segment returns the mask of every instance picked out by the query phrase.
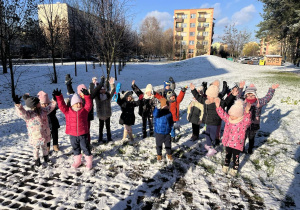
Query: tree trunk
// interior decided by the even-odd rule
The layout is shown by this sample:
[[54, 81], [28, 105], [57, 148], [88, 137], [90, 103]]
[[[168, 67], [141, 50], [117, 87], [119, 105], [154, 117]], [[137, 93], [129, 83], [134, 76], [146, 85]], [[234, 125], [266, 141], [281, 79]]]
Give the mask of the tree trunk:
[[75, 76], [77, 76], [77, 61], [75, 57], [75, 67], [74, 65], [75, 69]]
[[55, 83], [56, 85], [57, 81], [56, 67], [55, 63], [54, 50], [52, 50], [52, 57], [53, 69], [54, 73], [52, 83]]

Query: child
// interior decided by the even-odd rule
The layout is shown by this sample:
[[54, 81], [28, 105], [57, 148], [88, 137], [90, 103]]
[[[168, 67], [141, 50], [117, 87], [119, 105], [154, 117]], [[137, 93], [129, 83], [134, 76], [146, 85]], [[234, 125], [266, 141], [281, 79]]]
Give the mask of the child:
[[117, 102], [120, 107], [122, 112], [119, 121], [119, 123], [124, 126], [123, 140], [125, 140], [127, 138], [127, 134], [132, 142], [134, 140], [132, 132], [132, 127], [130, 126], [134, 125], [135, 121], [135, 119], [134, 108], [140, 104], [140, 101], [134, 101], [132, 96], [133, 92], [131, 91], [125, 91], [127, 92], [123, 92], [123, 97], [121, 98], [119, 92]]
[[162, 160], [162, 144], [165, 144], [165, 148], [167, 153], [167, 158], [168, 162], [173, 160], [171, 152], [171, 138], [170, 133], [173, 126], [173, 118], [168, 106], [167, 102], [165, 98], [161, 98], [160, 100], [159, 98], [160, 104], [160, 108], [159, 110], [156, 106], [153, 112], [154, 119], [155, 125], [155, 132], [157, 156], [157, 160], [160, 161]]
[[[202, 104], [203, 104], [204, 108], [204, 112], [203, 116], [202, 121], [205, 125], [205, 132], [206, 140], [205, 149], [209, 151], [208, 152], [205, 156], [210, 156], [214, 155], [217, 151], [213, 148], [217, 145], [216, 144], [215, 140], [217, 135], [218, 130], [218, 126], [220, 126], [222, 121], [220, 117], [218, 115], [216, 111], [216, 105], [214, 101], [214, 99], [218, 97], [219, 92], [219, 88], [215, 85], [210, 85], [207, 89], [205, 95], [206, 93], [207, 98], [206, 98], [199, 94], [195, 88], [195, 86], [191, 83], [190, 85], [191, 91], [196, 100]], [[224, 100], [221, 99], [221, 107], [224, 108], [230, 101], [235, 99], [235, 96], [239, 93], [236, 91], [231, 95], [229, 96]]]
[[88, 122], [88, 114], [92, 107], [92, 102], [88, 90], [82, 88], [81, 92], [84, 94], [85, 104], [84, 106], [82, 100], [76, 92], [71, 99], [71, 107], [67, 106], [64, 101], [63, 97], [60, 90], [57, 89], [52, 92], [56, 97], [59, 109], [65, 114], [66, 122], [66, 134], [70, 135], [70, 141], [73, 149], [74, 157], [74, 162], [72, 165], [73, 168], [78, 168], [81, 164], [81, 160], [82, 156], [81, 149], [85, 155], [86, 164], [86, 168], [90, 170], [92, 167], [92, 157], [90, 149], [88, 145], [88, 135], [89, 131]]
[[[250, 84], [246, 89], [244, 94], [246, 102], [251, 104], [250, 112], [252, 113], [252, 119], [251, 117], [252, 122], [246, 133], [245, 140], [248, 136], [249, 142], [248, 154], [252, 154], [254, 145], [255, 136], [257, 132], [260, 128], [260, 119], [262, 108], [267, 105], [267, 104], [272, 98], [275, 92], [275, 89], [279, 87], [279, 84], [273, 84], [271, 88], [269, 88], [268, 92], [265, 97], [261, 98], [258, 98], [256, 92], [257, 90], [254, 84]], [[242, 86], [241, 89], [243, 88]]]
[[232, 156], [234, 165], [232, 169], [229, 170], [230, 175], [235, 176], [237, 175], [237, 171], [239, 166], [239, 156], [241, 151], [243, 151], [244, 143], [245, 136], [247, 128], [251, 125], [251, 114], [249, 111], [252, 104], [248, 103], [245, 108], [245, 114], [244, 111], [243, 101], [240, 99], [236, 100], [234, 104], [230, 109], [227, 114], [221, 106], [220, 108], [220, 99], [216, 97], [215, 102], [216, 106], [216, 110], [219, 116], [225, 123], [224, 133], [223, 135], [222, 142], [225, 147], [226, 153], [224, 164], [222, 171], [226, 174], [228, 173], [229, 165]]
[[107, 141], [112, 141], [111, 136], [110, 122], [110, 118], [112, 114], [111, 107], [111, 100], [116, 89], [115, 86], [114, 82], [114, 78], [110, 78], [109, 83], [111, 88], [110, 92], [107, 91], [104, 85], [104, 80], [92, 91], [91, 96], [92, 99], [95, 99], [96, 103], [97, 117], [98, 115], [99, 121], [99, 134], [98, 143], [101, 143], [103, 140], [103, 134], [104, 122], [107, 130]]
[[35, 166], [41, 166], [39, 155], [40, 146], [42, 149], [43, 157], [45, 162], [50, 162], [48, 154], [47, 143], [50, 142], [50, 130], [48, 122], [48, 118], [47, 116], [50, 112], [54, 110], [56, 103], [54, 100], [51, 105], [44, 108], [42, 107], [38, 98], [30, 96], [26, 93], [23, 98], [27, 107], [32, 110], [25, 110], [20, 102], [21, 98], [16, 95], [13, 99], [15, 103], [16, 111], [18, 116], [25, 120], [29, 138], [29, 143], [33, 146], [34, 150], [33, 154], [35, 161]]
[[139, 89], [135, 83], [135, 80], [133, 80], [132, 83], [132, 88], [135, 93], [136, 93], [140, 100], [139, 110], [139, 114], [142, 118], [142, 126], [143, 138], [146, 138], [147, 136], [146, 125], [147, 127], [147, 122], [148, 120], [149, 131], [150, 129], [149, 133], [150, 137], [152, 137], [154, 132], [153, 131], [153, 112], [155, 105], [155, 99], [153, 93], [153, 89], [151, 84], [148, 84], [146, 87], [145, 94]]
[[[193, 97], [193, 98], [189, 105], [188, 104], [187, 115], [187, 120], [192, 123], [192, 135], [191, 140], [194, 141], [198, 139], [199, 138], [200, 126], [202, 120], [204, 109], [203, 110], [203, 105], [200, 103]], [[198, 93], [200, 94], [200, 93], [203, 89], [203, 87], [200, 88], [202, 89], [197, 89]]]
[[[58, 120], [56, 116], [56, 110], [58, 109], [57, 105], [54, 110], [48, 114], [48, 119], [49, 127], [51, 131], [51, 136], [53, 140], [53, 150], [57, 152], [58, 150], [59, 152], [58, 141], [58, 128], [60, 128], [60, 126]], [[50, 100], [49, 99], [48, 94], [43, 91], [41, 91], [36, 95], [38, 95], [41, 105], [41, 107], [45, 108], [46, 107], [50, 104]], [[48, 153], [49, 151], [51, 142], [49, 142], [47, 143]], [[54, 100], [56, 100], [55, 98]]]
[[173, 92], [175, 90], [176, 86], [174, 79], [171, 77], [170, 76], [169, 81], [164, 81], [164, 88], [162, 89], [157, 90], [157, 92], [165, 98], [167, 98], [167, 93], [169, 92]]
[[94, 77], [93, 76], [92, 81], [89, 86], [89, 89], [90, 95], [93, 91], [99, 84], [97, 81], [97, 79], [98, 78]]

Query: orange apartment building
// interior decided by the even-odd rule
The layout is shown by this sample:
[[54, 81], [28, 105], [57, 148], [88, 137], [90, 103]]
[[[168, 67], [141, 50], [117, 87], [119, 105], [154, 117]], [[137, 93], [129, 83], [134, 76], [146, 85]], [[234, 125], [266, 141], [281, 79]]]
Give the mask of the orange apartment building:
[[268, 37], [269, 38], [262, 38], [260, 41], [260, 55], [264, 56], [267, 55], [280, 55], [281, 53], [281, 43], [277, 41], [273, 40], [272, 39]]
[[174, 10], [174, 18], [173, 41], [174, 59], [182, 59], [185, 54], [185, 58], [189, 58], [201, 55], [210, 55], [211, 47], [213, 40], [212, 38], [214, 33], [213, 28], [214, 28], [213, 17], [214, 8], [206, 8], [204, 9], [190, 9]]

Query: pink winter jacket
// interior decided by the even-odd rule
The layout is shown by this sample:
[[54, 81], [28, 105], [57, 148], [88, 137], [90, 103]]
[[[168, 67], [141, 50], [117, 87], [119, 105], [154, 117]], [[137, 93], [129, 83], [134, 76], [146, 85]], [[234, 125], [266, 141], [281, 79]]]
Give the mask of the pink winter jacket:
[[89, 132], [88, 123], [88, 114], [91, 109], [92, 109], [92, 102], [89, 94], [87, 97], [85, 94], [84, 98], [86, 102], [84, 107], [78, 111], [74, 111], [71, 107], [68, 107], [65, 103], [62, 95], [58, 96], [56, 96], [59, 109], [65, 114], [66, 122], [66, 134], [74, 136], [80, 136], [88, 133]]
[[28, 133], [29, 141], [29, 143], [33, 146], [41, 146], [48, 143], [51, 139], [50, 135], [50, 131], [47, 114], [48, 115], [51, 111], [52, 112], [56, 106], [56, 102], [52, 102], [50, 105], [44, 108], [41, 107], [41, 112], [39, 116], [35, 111], [31, 110], [25, 110], [23, 106], [19, 105], [21, 106], [15, 105], [16, 109], [16, 112], [18, 116], [25, 120]]
[[235, 124], [229, 122], [229, 115], [221, 108], [223, 107], [217, 107], [216, 110], [220, 118], [225, 122], [225, 126], [222, 140], [222, 144], [226, 147], [228, 147], [242, 151], [243, 151], [244, 145], [245, 136], [247, 128], [250, 126], [251, 122], [251, 113], [246, 113], [245, 111], [243, 119], [239, 122]]

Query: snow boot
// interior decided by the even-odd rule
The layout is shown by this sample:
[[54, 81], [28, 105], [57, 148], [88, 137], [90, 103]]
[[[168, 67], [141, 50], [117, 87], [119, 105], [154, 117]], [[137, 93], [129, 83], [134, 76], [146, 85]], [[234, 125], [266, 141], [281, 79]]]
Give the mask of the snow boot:
[[121, 140], [126, 140], [127, 138], [128, 133], [126, 129], [124, 129], [123, 134], [123, 139]]
[[103, 142], [103, 133], [99, 133], [98, 142], [99, 143]]
[[198, 138], [196, 135], [192, 135], [191, 140], [191, 141], [195, 141], [199, 139]]
[[234, 177], [238, 176], [237, 175], [237, 170], [233, 169], [230, 169], [229, 172], [230, 175]]
[[86, 168], [89, 170], [93, 169], [92, 168], [92, 162], [93, 156], [91, 155], [89, 156], [85, 156], [86, 164]]
[[222, 168], [223, 173], [227, 174], [229, 169], [229, 166], [225, 166], [225, 164]]
[[206, 155], [208, 157], [215, 155], [217, 152], [214, 148], [209, 148], [209, 149]]
[[107, 132], [107, 142], [112, 141], [111, 135], [110, 131], [108, 134]]
[[41, 165], [40, 158], [39, 158], [35, 160], [35, 164], [34, 165], [39, 167]]
[[47, 162], [45, 163], [50, 162], [49, 155], [45, 155], [47, 156], [43, 156], [44, 160], [44, 162]]
[[212, 146], [208, 146], [206, 143], [204, 147], [208, 152], [209, 150], [211, 147]]
[[150, 137], [153, 137], [154, 136], [154, 132], [151, 130], [149, 134]]
[[53, 145], [53, 149], [56, 153], [57, 151], [58, 153], [59, 149], [58, 145]]
[[172, 155], [168, 155], [167, 153], [167, 161], [172, 162], [173, 160], [173, 159]]
[[78, 168], [81, 164], [81, 162], [82, 154], [78, 155], [75, 155], [74, 158], [74, 163], [72, 164], [72, 168]]
[[143, 137], [141, 138], [144, 138], [142, 139], [147, 138], [147, 132], [143, 132]]
[[161, 161], [162, 160], [162, 156], [161, 155], [157, 155], [157, 161]]

